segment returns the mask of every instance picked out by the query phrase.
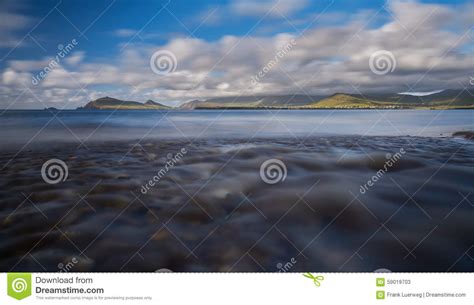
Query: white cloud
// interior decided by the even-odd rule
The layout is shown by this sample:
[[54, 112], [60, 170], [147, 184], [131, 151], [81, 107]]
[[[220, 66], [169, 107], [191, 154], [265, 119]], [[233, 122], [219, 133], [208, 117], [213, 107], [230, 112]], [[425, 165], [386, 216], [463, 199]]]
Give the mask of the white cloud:
[[193, 18], [193, 23], [199, 28], [203, 26], [215, 26], [223, 23], [224, 22], [231, 22], [242, 17], [251, 17], [259, 19], [264, 17], [271, 18], [282, 18], [280, 19], [290, 18], [297, 12], [305, 8], [309, 2], [308, 0], [263, 0], [259, 1], [245, 0], [232, 0], [229, 4], [217, 6], [213, 6], [206, 8], [200, 13]]
[[[224, 36], [214, 41], [193, 38], [175, 37], [164, 45], [130, 44], [115, 58], [109, 58], [107, 62], [88, 61], [79, 53], [71, 54], [73, 65], [65, 65], [54, 70], [37, 86], [30, 88], [38, 97], [45, 100], [69, 102], [68, 107], [76, 107], [94, 98], [106, 95], [142, 101], [150, 98], [160, 102], [175, 102], [223, 96], [303, 93], [314, 94], [331, 94], [335, 92], [403, 91], [422, 92], [459, 87], [467, 84], [474, 68], [472, 41], [467, 32], [472, 27], [464, 21], [472, 12], [454, 10], [451, 6], [423, 4], [410, 1], [390, 1], [390, 14], [385, 23], [376, 28], [363, 27], [367, 20], [367, 15], [354, 13], [354, 19], [340, 26], [317, 26], [307, 30], [303, 35], [283, 33], [269, 37], [253, 36], [244, 37]], [[16, 60], [10, 62], [3, 72], [0, 87], [0, 95], [13, 98], [23, 90], [25, 84], [31, 86], [31, 72], [44, 61]], [[173, 52], [177, 59], [176, 72], [162, 76], [154, 74], [149, 65], [150, 56], [160, 48]], [[369, 57], [377, 50], [387, 50], [393, 53], [396, 60], [396, 70], [383, 76], [372, 73], [369, 67]], [[256, 84], [252, 84], [252, 77], [266, 66], [291, 39], [295, 39], [295, 45]], [[110, 89], [96, 90], [105, 86]], [[3, 103], [9, 104], [7, 98]], [[87, 85], [86, 89], [78, 90]]]
[[132, 37], [138, 33], [138, 31], [136, 30], [124, 28], [125, 29], [119, 29], [113, 32], [114, 35], [118, 37], [125, 38], [127, 38]]
[[2, 74], [2, 84], [5, 85], [9, 86], [14, 89], [18, 89], [22, 91], [31, 86], [32, 74], [27, 72], [20, 72], [10, 69], [6, 69]]
[[26, 16], [14, 13], [4, 11], [0, 11], [0, 48], [10, 48], [14, 47], [21, 46], [22, 38], [18, 33], [18, 32], [27, 28], [32, 23], [32, 19]]
[[74, 54], [69, 55], [65, 58], [65, 62], [70, 65], [74, 65], [73, 66], [78, 64], [84, 59], [85, 53], [86, 52], [80, 51], [76, 52], [72, 53]]
[[230, 85], [228, 84], [230, 83], [221, 83], [217, 85], [216, 88], [220, 90], [224, 90], [228, 89]]
[[308, 2], [307, 0], [264, 0], [260, 1], [244, 0], [234, 0], [231, 5], [231, 9], [235, 14], [245, 16], [261, 17], [265, 15], [274, 17], [285, 18], [280, 14], [282, 14], [286, 17], [288, 17], [307, 6]]
[[40, 70], [47, 66], [51, 60], [51, 58], [43, 58], [45, 59], [37, 60], [13, 60], [9, 61], [9, 67], [14, 70], [17, 71], [25, 71], [27, 72], [31, 71]]
[[424, 92], [402, 92], [398, 94], [404, 95], [421, 96], [426, 96], [442, 92], [443, 90], [434, 90], [436, 91]]

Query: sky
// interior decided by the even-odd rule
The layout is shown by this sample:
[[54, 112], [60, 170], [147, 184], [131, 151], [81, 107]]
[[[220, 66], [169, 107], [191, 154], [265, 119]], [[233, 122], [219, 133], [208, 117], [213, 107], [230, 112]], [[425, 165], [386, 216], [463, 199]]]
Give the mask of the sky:
[[232, 96], [284, 95], [288, 94], [327, 95], [335, 93], [410, 92], [417, 94], [452, 88], [469, 88], [474, 81], [474, 3], [468, 0], [452, 1], [426, 1], [392, 0], [388, 1], [282, 0], [231, 0], [225, 1], [135, 0], [1, 0], [0, 5], [0, 109], [41, 109], [45, 107], [72, 109], [104, 96], [143, 102], [149, 99], [169, 105], [177, 105], [190, 100]]

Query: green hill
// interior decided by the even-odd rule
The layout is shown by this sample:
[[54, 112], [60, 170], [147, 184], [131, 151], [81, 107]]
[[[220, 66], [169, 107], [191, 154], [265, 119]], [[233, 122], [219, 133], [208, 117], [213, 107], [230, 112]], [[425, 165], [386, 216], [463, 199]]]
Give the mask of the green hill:
[[449, 89], [433, 94], [422, 96], [417, 96], [406, 94], [336, 94], [320, 101], [312, 104], [312, 107], [319, 108], [414, 108], [412, 109], [421, 108], [449, 109], [458, 108], [473, 108], [474, 104], [474, 96], [467, 90], [457, 90]]
[[125, 101], [109, 97], [105, 97], [94, 100], [88, 103], [83, 107], [78, 109], [84, 109], [107, 110], [142, 110], [165, 109], [170, 109], [170, 107], [157, 103], [153, 101], [149, 100], [145, 103], [141, 103], [133, 101]]
[[350, 109], [357, 108], [381, 108], [391, 106], [388, 104], [383, 104], [383, 103], [355, 96], [339, 93], [338, 93], [331, 96], [309, 105], [309, 108], [346, 108]]
[[[465, 89], [456, 90], [451, 89], [424, 96], [416, 96], [408, 94], [390, 93], [368, 94], [356, 94], [338, 93], [328, 96], [294, 95], [242, 96], [213, 98], [201, 101], [197, 100], [190, 101], [179, 106], [179, 109], [189, 110], [196, 109], [262, 109], [266, 108], [279, 109], [474, 109], [474, 95], [469, 91]], [[77, 109], [137, 110], [170, 109], [172, 108], [150, 100], [143, 103], [132, 101], [126, 101], [108, 97], [104, 97], [89, 102], [85, 106]]]

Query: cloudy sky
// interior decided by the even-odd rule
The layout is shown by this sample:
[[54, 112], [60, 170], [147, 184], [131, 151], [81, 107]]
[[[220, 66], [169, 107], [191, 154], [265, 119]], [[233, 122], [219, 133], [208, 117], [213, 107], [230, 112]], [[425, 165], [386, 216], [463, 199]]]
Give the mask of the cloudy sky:
[[339, 92], [358, 93], [381, 92], [425, 92], [443, 89], [470, 87], [474, 74], [474, 5], [473, 1], [439, 0], [420, 1], [397, 0], [384, 1], [286, 0], [239, 0], [217, 1], [155, 0], [134, 1], [130, 0], [41, 0], [8, 0], [0, 2], [0, 109], [10, 109], [55, 107], [60, 108], [75, 108], [99, 97], [108, 96], [129, 100], [143, 101], [150, 99], [172, 105], [195, 99], [224, 96], [294, 94], [318, 95]]

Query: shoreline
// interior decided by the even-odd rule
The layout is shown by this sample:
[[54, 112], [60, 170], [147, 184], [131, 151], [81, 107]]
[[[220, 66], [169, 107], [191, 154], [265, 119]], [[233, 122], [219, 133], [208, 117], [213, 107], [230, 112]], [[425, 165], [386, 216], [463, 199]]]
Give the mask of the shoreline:
[[182, 108], [156, 109], [129, 109], [121, 108], [99, 109], [50, 109], [54, 107], [50, 107], [47, 109], [0, 109], [0, 112], [15, 111], [46, 111], [50, 112], [73, 111], [89, 112], [102, 111], [161, 111], [165, 112], [170, 111], [188, 111], [211, 110], [311, 110], [309, 111], [318, 110], [444, 110], [474, 110], [474, 107], [451, 107], [447, 108], [421, 107], [401, 107], [393, 108], [389, 107], [385, 108], [384, 107], [378, 108], [337, 108], [339, 107], [331, 108], [324, 108], [282, 107], [260, 107], [256, 108], [242, 107], [224, 107], [220, 108], [210, 107], [209, 108], [203, 107], [191, 109]]

